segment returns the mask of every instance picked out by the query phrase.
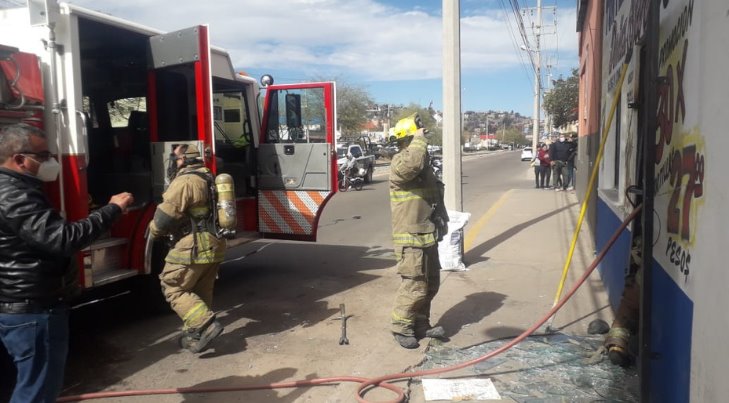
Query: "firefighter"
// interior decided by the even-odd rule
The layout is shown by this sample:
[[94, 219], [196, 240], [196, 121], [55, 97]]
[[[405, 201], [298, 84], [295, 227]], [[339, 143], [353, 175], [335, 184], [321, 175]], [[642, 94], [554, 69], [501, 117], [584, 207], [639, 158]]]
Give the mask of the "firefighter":
[[629, 270], [625, 280], [624, 290], [613, 322], [604, 342], [610, 361], [614, 364], [626, 367], [632, 364], [635, 360], [635, 352], [634, 344], [638, 336], [638, 327], [640, 311], [640, 285], [642, 281], [642, 259], [641, 255], [642, 241], [639, 236], [633, 239], [633, 246], [631, 250]]
[[417, 117], [399, 121], [391, 141], [397, 142], [400, 152], [393, 157], [391, 164], [390, 183], [390, 198], [392, 218], [393, 243], [397, 262], [397, 271], [402, 279], [395, 300], [391, 316], [391, 330], [396, 341], [404, 348], [413, 349], [419, 346], [418, 340], [425, 337], [444, 338], [446, 334], [441, 326], [432, 327], [430, 323], [431, 302], [438, 291], [440, 283], [440, 266], [437, 243], [447, 230], [448, 217], [443, 202], [443, 187], [430, 168], [425, 132]]
[[163, 294], [173, 309], [183, 321], [183, 331], [179, 340], [180, 346], [195, 353], [203, 351], [224, 329], [211, 309], [214, 283], [220, 264], [223, 260], [226, 247], [225, 240], [217, 237], [213, 211], [215, 203], [212, 187], [213, 176], [210, 170], [204, 166], [200, 151], [195, 145], [182, 145], [175, 148], [170, 157], [170, 169], [168, 173], [171, 183], [163, 195], [163, 202], [158, 206], [150, 227], [150, 235], [156, 238], [167, 236], [172, 238], [175, 242], [165, 259], [166, 263], [160, 276]]

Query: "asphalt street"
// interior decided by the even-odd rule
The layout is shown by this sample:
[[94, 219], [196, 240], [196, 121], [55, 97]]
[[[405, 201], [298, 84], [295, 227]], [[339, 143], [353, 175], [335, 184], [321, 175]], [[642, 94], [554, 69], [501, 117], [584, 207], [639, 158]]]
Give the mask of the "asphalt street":
[[[395, 271], [391, 244], [387, 165], [377, 168], [374, 181], [361, 191], [340, 192], [329, 202], [319, 222], [318, 243], [260, 240], [230, 251], [217, 283], [214, 306], [226, 328], [212, 349], [196, 356], [179, 348], [175, 340], [181, 323], [168, 309], [153, 309], [131, 293], [73, 310], [71, 347], [64, 395], [116, 390], [187, 387], [229, 387], [344, 375], [372, 377], [414, 368], [422, 361], [429, 342], [423, 341], [419, 350], [405, 350], [396, 345], [388, 331], [389, 311], [399, 279]], [[527, 163], [519, 161], [519, 151], [464, 156], [462, 167], [464, 210], [473, 215], [465, 230], [467, 246], [464, 257], [471, 271], [443, 274], [441, 290], [434, 303], [433, 319], [445, 327], [454, 349], [517, 334], [540, 312], [549, 308], [578, 207], [574, 195], [533, 189], [533, 174]], [[113, 402], [350, 402], [356, 388], [351, 382], [327, 386], [246, 392], [209, 393], [106, 399]], [[586, 300], [570, 310], [555, 323], [567, 330], [582, 331], [586, 321], [606, 313], [606, 303], [598, 281], [581, 297]], [[339, 346], [341, 322], [336, 320], [341, 303], [352, 316], [347, 322], [349, 345]], [[592, 250], [585, 246], [576, 253], [577, 265], [590, 258]], [[366, 396], [374, 400], [393, 397], [388, 391], [376, 390]], [[410, 385], [411, 402], [422, 402], [422, 390]], [[398, 383], [407, 390], [408, 382]], [[7, 387], [7, 376], [0, 379]]]

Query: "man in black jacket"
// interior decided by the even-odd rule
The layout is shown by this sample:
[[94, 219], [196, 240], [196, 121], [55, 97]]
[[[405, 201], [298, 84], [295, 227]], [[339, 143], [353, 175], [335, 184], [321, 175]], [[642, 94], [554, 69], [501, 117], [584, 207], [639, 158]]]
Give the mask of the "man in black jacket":
[[43, 193], [41, 183], [55, 181], [59, 172], [59, 164], [51, 154], [44, 133], [35, 127], [23, 124], [15, 124], [0, 129], [0, 338], [13, 359], [17, 369], [16, 385], [10, 403], [55, 402], [61, 389], [68, 346], [68, 312], [67, 301], [77, 287], [76, 280], [77, 274], [70, 263], [75, 253], [109, 230], [114, 220], [122, 214], [133, 201], [132, 194], [123, 193], [113, 196], [107, 205], [91, 213], [88, 218], [73, 223], [65, 221], [52, 207]]
[[553, 182], [555, 185], [555, 190], [558, 191], [566, 190], [568, 186], [567, 167], [567, 163], [572, 151], [570, 143], [565, 142], [565, 135], [560, 133], [559, 141], [551, 144], [549, 153], [553, 170]]

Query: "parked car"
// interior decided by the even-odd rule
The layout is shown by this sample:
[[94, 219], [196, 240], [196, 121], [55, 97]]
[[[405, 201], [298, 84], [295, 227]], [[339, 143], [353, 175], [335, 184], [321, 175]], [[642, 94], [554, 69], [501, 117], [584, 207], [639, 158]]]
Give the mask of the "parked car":
[[531, 161], [534, 157], [534, 155], [532, 151], [532, 147], [526, 147], [522, 150], [521, 155], [521, 161]]

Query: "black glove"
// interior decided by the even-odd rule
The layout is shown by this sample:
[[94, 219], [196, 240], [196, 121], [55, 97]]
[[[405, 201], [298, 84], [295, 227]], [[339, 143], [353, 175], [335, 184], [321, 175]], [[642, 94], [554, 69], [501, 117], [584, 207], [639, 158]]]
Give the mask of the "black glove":
[[436, 214], [433, 218], [433, 222], [436, 228], [436, 237], [438, 242], [442, 241], [442, 240], [448, 231], [448, 225], [446, 220], [441, 216]]

